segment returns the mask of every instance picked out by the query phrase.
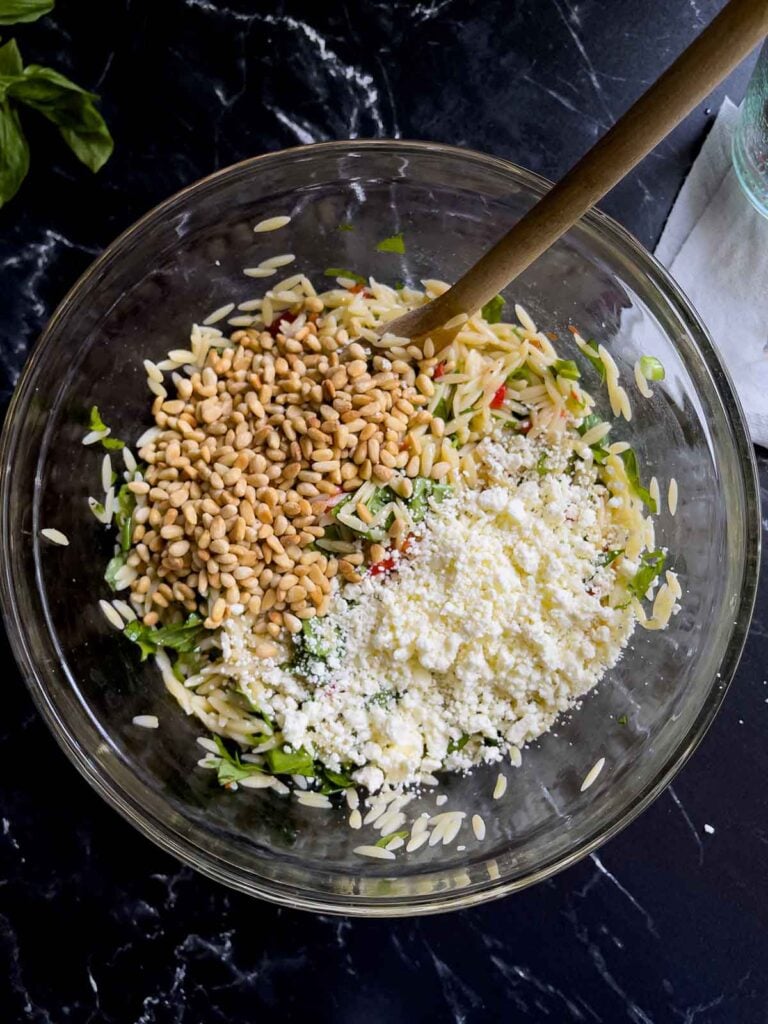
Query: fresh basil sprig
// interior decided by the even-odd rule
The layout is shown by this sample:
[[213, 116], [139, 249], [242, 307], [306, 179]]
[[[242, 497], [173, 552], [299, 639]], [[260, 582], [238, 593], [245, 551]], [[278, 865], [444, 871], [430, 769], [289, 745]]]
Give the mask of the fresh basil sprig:
[[0, 0], [0, 25], [32, 22], [49, 13], [54, 8], [54, 0]]
[[[94, 172], [98, 171], [110, 157], [114, 144], [105, 122], [95, 105], [98, 97], [84, 90], [55, 70], [38, 65], [24, 66], [15, 40], [10, 40], [0, 48], [0, 207], [15, 195], [27, 173], [29, 165], [29, 148], [20, 123], [18, 107], [22, 105], [41, 114], [55, 125], [64, 140], [80, 161]], [[6, 0], [0, 0], [0, 22], [5, 6]], [[13, 8], [24, 6], [17, 0]]]

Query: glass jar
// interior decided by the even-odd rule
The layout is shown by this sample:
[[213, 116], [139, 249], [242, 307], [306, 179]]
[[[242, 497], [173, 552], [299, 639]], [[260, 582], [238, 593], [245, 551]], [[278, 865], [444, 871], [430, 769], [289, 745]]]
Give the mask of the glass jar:
[[749, 200], [762, 215], [768, 217], [768, 41], [763, 47], [748, 86], [733, 140], [733, 162], [741, 185]]

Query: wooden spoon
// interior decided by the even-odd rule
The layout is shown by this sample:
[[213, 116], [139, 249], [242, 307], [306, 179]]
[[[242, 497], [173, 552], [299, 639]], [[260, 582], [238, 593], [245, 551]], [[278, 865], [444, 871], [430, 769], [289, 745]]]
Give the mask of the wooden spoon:
[[[377, 328], [379, 335], [389, 333], [409, 339], [432, 333], [460, 313], [474, 313], [526, 269], [645, 156], [768, 34], [768, 0], [732, 0], [666, 71], [564, 177], [443, 295]], [[449, 342], [453, 334], [442, 331], [434, 340], [437, 348]]]

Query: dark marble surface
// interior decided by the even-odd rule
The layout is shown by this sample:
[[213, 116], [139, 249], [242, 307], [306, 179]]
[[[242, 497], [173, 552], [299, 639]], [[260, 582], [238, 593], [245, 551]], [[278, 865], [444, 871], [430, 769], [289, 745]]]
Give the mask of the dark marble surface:
[[[32, 707], [4, 641], [5, 699], [0, 731], [0, 1021], [231, 1024], [269, 1019], [356, 1022], [489, 1021], [755, 1023], [768, 1020], [768, 744], [768, 573], [764, 572], [755, 625], [726, 705], [697, 754], [655, 805], [613, 842], [571, 870], [514, 898], [451, 916], [388, 923], [332, 919], [276, 909], [222, 889], [162, 854], [105, 806], [67, 762]], [[260, 151], [330, 138], [391, 135], [455, 142], [508, 157], [552, 177], [559, 176], [721, 6], [721, 0], [343, 0], [335, 4], [208, 0], [61, 0], [53, 17], [15, 32], [27, 61], [50, 63], [101, 94], [118, 145], [112, 161], [95, 180], [37, 128], [32, 132], [32, 172], [19, 197], [0, 213], [0, 391], [5, 401], [42, 324], [93, 255], [147, 208], [204, 173]], [[602, 204], [651, 246], [725, 89], [720, 89]], [[741, 98], [749, 68], [739, 69], [726, 86], [733, 99]], [[768, 495], [768, 457], [760, 456], [764, 502]]]

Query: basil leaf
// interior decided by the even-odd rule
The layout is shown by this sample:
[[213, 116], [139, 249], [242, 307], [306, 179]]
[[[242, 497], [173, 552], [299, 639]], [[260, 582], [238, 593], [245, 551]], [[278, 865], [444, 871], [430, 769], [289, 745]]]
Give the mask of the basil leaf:
[[115, 555], [108, 563], [105, 571], [104, 578], [112, 591], [117, 591], [116, 578], [117, 573], [126, 563], [122, 555]]
[[665, 379], [665, 371], [662, 363], [656, 357], [650, 356], [642, 356], [639, 361], [641, 374], [648, 380], [659, 381]]
[[382, 240], [376, 246], [376, 250], [382, 252], [400, 254], [405, 254], [406, 250], [402, 232]]
[[488, 324], [492, 324], [499, 323], [502, 318], [502, 313], [505, 303], [504, 299], [501, 295], [497, 295], [481, 308], [481, 314]]
[[[14, 39], [11, 39], [0, 48], [0, 76], [5, 77], [14, 77], [22, 73], [23, 68], [23, 64], [19, 49]], [[4, 87], [2, 93], [3, 97], [5, 93]]]
[[353, 271], [343, 268], [327, 268], [323, 271], [324, 276], [333, 278], [340, 277], [347, 278], [353, 280], [358, 284], [365, 285], [367, 282], [365, 278]]
[[0, 208], [16, 194], [28, 171], [29, 165], [29, 148], [21, 127], [17, 113], [6, 100], [0, 103]]
[[54, 0], [0, 0], [0, 25], [8, 25], [16, 23], [25, 23], [32, 22], [51, 12], [54, 7]]
[[621, 454], [630, 487], [636, 495], [650, 511], [654, 515], [657, 511], [657, 505], [647, 489], [640, 483], [638, 463], [634, 450], [630, 448]]
[[287, 753], [276, 746], [265, 753], [266, 762], [271, 772], [277, 775], [281, 774], [300, 775], [311, 777], [315, 777], [315, 769], [311, 755], [303, 748]]
[[[557, 359], [551, 364], [551, 368], [558, 375], [570, 380], [576, 380], [580, 379], [580, 372], [576, 363], [572, 360]], [[602, 367], [602, 360], [600, 364]]]
[[30, 107], [40, 113], [58, 127], [63, 139], [81, 162], [94, 172], [98, 171], [112, 154], [114, 143], [104, 120], [93, 103], [99, 98], [84, 90], [55, 70], [37, 65], [30, 65], [7, 87], [7, 96]]
[[641, 567], [627, 585], [627, 589], [639, 600], [643, 600], [650, 585], [660, 574], [664, 568], [666, 557], [662, 550], [657, 549], [651, 552], [645, 552], [641, 557]]

